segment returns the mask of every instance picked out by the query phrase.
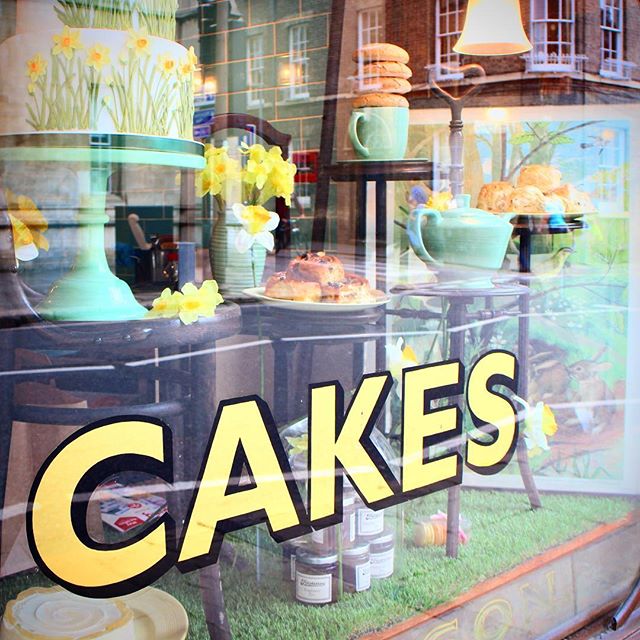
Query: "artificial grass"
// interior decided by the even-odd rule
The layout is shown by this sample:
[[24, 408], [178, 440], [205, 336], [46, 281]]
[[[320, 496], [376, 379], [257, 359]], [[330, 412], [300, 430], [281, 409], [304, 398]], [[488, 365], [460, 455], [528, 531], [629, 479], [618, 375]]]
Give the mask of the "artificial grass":
[[[633, 508], [633, 501], [622, 498], [569, 495], [544, 495], [544, 509], [531, 512], [525, 493], [462, 490], [462, 512], [472, 525], [471, 540], [461, 547], [458, 559], [446, 559], [443, 547], [414, 548], [411, 544], [413, 522], [446, 507], [446, 491], [404, 504], [404, 525], [399, 525], [400, 507], [387, 512], [387, 524], [404, 530], [405, 545], [396, 545], [396, 569], [392, 578], [374, 582], [371, 591], [346, 595], [337, 604], [321, 607], [304, 606], [294, 601], [292, 585], [283, 582], [280, 550], [262, 529], [260, 536], [262, 574], [260, 582], [256, 583], [255, 560], [256, 528], [249, 529], [230, 537], [244, 565], [244, 570], [223, 565], [223, 584], [227, 610], [234, 640], [343, 640], [381, 629], [453, 599], [479, 582], [496, 575], [544, 551], [595, 527], [621, 518]], [[197, 573], [182, 575], [174, 569], [155, 586], [173, 594], [186, 608], [190, 621], [189, 640], [207, 640], [208, 636], [202, 610]], [[25, 588], [46, 583], [40, 574], [3, 580], [0, 584], [2, 604]]]

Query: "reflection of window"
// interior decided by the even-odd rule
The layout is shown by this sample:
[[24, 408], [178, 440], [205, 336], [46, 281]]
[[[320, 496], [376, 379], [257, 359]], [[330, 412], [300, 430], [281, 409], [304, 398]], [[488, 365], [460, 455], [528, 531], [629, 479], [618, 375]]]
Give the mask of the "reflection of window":
[[264, 39], [262, 34], [258, 34], [247, 37], [247, 70], [248, 106], [259, 106], [262, 102], [259, 90], [264, 87], [264, 73], [265, 69], [264, 62]]
[[533, 47], [532, 51], [524, 57], [528, 60], [527, 71], [577, 71], [585, 57], [576, 55], [575, 46], [575, 0], [531, 0], [531, 39]]
[[619, 78], [629, 78], [632, 65], [623, 61], [623, 0], [600, 0], [601, 20], [601, 56], [600, 73], [604, 76]]
[[596, 182], [595, 197], [598, 210], [604, 213], [621, 213], [625, 211], [624, 182], [627, 160], [625, 131], [611, 127], [603, 130], [598, 137], [594, 140], [593, 147], [598, 153], [598, 170], [594, 177]]
[[358, 12], [358, 48], [368, 44], [384, 41], [384, 30], [382, 12], [382, 7], [372, 7], [374, 8], [365, 9]]
[[436, 5], [436, 71], [438, 79], [449, 78], [459, 78], [460, 74], [455, 72], [455, 68], [460, 65], [460, 55], [453, 51], [453, 47], [459, 38], [463, 27], [464, 16], [462, 0], [437, 0]]
[[309, 95], [306, 83], [308, 83], [309, 75], [308, 36], [308, 26], [305, 24], [291, 26], [289, 30], [289, 54], [287, 76], [288, 74], [289, 94], [289, 98], [294, 99], [307, 98]]

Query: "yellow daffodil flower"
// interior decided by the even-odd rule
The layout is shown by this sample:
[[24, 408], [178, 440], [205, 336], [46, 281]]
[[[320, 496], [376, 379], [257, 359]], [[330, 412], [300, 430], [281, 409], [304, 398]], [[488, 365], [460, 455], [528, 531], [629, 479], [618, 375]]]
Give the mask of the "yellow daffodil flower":
[[176, 70], [177, 64], [175, 59], [165, 54], [158, 57], [158, 69], [163, 73], [165, 77], [172, 75]]
[[433, 192], [429, 198], [426, 206], [430, 209], [434, 209], [440, 211], [446, 211], [450, 209], [453, 200], [453, 196], [450, 192], [446, 191], [447, 192]]
[[49, 243], [43, 233], [48, 229], [48, 223], [32, 199], [23, 195], [17, 196], [6, 188], [5, 197], [14, 235], [14, 247], [17, 258], [22, 261], [31, 260], [38, 256], [38, 249], [49, 250]]
[[185, 324], [191, 324], [197, 321], [199, 317], [210, 317], [214, 315], [217, 304], [211, 294], [210, 288], [198, 289], [193, 283], [186, 283], [181, 290], [182, 295], [179, 300], [179, 318]]
[[178, 68], [178, 72], [181, 78], [185, 79], [190, 78], [193, 71], [193, 67], [188, 59], [180, 61]]
[[162, 292], [160, 296], [153, 301], [151, 310], [147, 313], [147, 317], [153, 317], [172, 318], [179, 314], [181, 293], [172, 291], [168, 288], [165, 288]]
[[61, 34], [52, 36], [55, 44], [52, 50], [53, 55], [63, 54], [68, 60], [72, 59], [75, 50], [83, 48], [80, 39], [80, 32], [65, 25]]
[[32, 82], [35, 82], [46, 73], [47, 66], [47, 62], [39, 53], [32, 58], [28, 60], [27, 65], [27, 74]]
[[397, 381], [396, 390], [398, 397], [401, 397], [402, 389], [402, 372], [404, 368], [416, 366], [418, 364], [418, 360], [414, 350], [404, 342], [406, 341], [399, 337], [395, 345], [390, 345], [386, 346], [389, 364], [389, 370], [393, 378]]
[[142, 28], [138, 30], [131, 29], [128, 33], [127, 47], [133, 51], [138, 56], [146, 56], [150, 55], [150, 51], [151, 41], [146, 29]]
[[306, 453], [308, 450], [308, 434], [304, 434], [300, 436], [290, 436], [286, 437], [286, 439], [291, 448], [289, 451], [289, 456], [291, 457], [295, 455]]
[[215, 307], [224, 302], [223, 298], [219, 292], [218, 283], [214, 280], [205, 280], [200, 287], [200, 291], [203, 296], [208, 297], [211, 303]]
[[86, 65], [100, 72], [105, 65], [110, 64], [110, 49], [101, 45], [97, 44], [88, 50]]
[[550, 449], [547, 438], [552, 436], [556, 433], [558, 428], [555, 417], [549, 406], [540, 401], [532, 407], [528, 402], [517, 396], [513, 398], [522, 405], [524, 409], [524, 437], [528, 452], [528, 457], [534, 457]]
[[208, 194], [215, 196], [219, 195], [223, 192], [228, 181], [238, 179], [240, 174], [240, 165], [238, 161], [229, 157], [227, 149], [223, 147], [219, 148], [208, 146], [205, 151], [205, 157], [207, 161], [207, 167], [196, 175], [196, 189], [198, 197], [202, 197]]
[[265, 247], [268, 251], [272, 251], [274, 247], [274, 238], [271, 232], [276, 229], [279, 223], [280, 219], [277, 213], [268, 211], [262, 205], [249, 205], [235, 204], [232, 209], [235, 216], [242, 223], [243, 227], [238, 233], [235, 240], [236, 249], [241, 253], [247, 252], [256, 243]]

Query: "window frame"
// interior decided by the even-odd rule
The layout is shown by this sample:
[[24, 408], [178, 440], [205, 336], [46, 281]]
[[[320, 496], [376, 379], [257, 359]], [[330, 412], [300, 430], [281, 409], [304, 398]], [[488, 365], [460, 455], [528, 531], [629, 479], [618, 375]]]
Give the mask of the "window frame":
[[[288, 100], [295, 100], [308, 99], [310, 95], [307, 85], [309, 81], [309, 64], [308, 45], [309, 41], [308, 24], [305, 22], [291, 25], [288, 30], [288, 63], [291, 69], [295, 69], [299, 64], [301, 70], [300, 77], [290, 78], [288, 86]], [[303, 33], [305, 37], [294, 37], [298, 33]]]
[[[264, 43], [264, 33], [255, 33], [247, 37], [246, 44], [247, 61], [246, 62], [247, 84], [247, 103], [248, 107], [259, 107], [264, 105], [264, 99], [259, 91], [265, 87], [265, 66]], [[254, 82], [254, 73], [256, 73], [261, 80]], [[254, 48], [254, 43], [259, 43], [258, 54]]]
[[[436, 10], [435, 15], [435, 72], [437, 80], [458, 80], [462, 78], [463, 74], [454, 70], [456, 66], [460, 66], [462, 63], [461, 55], [451, 50], [445, 51], [446, 46], [443, 46], [447, 39], [453, 41], [457, 41], [462, 31], [464, 21], [465, 11], [462, 5], [462, 0], [436, 0], [435, 6]], [[456, 29], [452, 31], [441, 32], [441, 20], [444, 15], [449, 16], [455, 16]], [[443, 3], [447, 4], [446, 11], [443, 11]], [[455, 4], [453, 11], [450, 7]], [[451, 18], [447, 19], [448, 24]]]

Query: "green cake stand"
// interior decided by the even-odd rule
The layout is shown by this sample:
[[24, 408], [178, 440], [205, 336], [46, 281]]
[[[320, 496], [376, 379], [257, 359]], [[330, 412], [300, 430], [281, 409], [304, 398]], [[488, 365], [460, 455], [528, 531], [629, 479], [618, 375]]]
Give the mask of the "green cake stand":
[[78, 180], [79, 191], [78, 228], [78, 251], [71, 270], [53, 285], [47, 296], [37, 307], [38, 313], [46, 319], [54, 321], [120, 321], [141, 319], [147, 311], [135, 298], [129, 286], [111, 272], [106, 258], [104, 229], [108, 219], [106, 212], [106, 199], [109, 178], [115, 165], [132, 164], [163, 166], [195, 170], [204, 168], [204, 146], [196, 142], [151, 136], [115, 134], [65, 133], [37, 133], [32, 134], [0, 136], [0, 161], [11, 163], [48, 162], [62, 162], [74, 166]]

